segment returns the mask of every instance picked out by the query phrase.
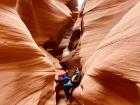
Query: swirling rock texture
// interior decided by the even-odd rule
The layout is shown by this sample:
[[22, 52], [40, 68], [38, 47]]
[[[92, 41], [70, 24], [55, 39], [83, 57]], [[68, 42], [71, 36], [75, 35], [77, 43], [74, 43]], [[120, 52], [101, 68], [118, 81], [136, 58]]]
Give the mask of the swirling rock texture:
[[[1, 0], [0, 3], [0, 60], [0, 94], [1, 92], [0, 99], [0, 105], [56, 105], [55, 96], [55, 90], [54, 92], [55, 87], [54, 80], [55, 72], [55, 68], [53, 64], [54, 58], [49, 54], [45, 53], [45, 50], [41, 50], [40, 45], [49, 39], [53, 36], [55, 41], [57, 36], [59, 29], [64, 26], [65, 23], [71, 19], [70, 12], [65, 12], [68, 8], [63, 4], [60, 1], [61, 6], [56, 4], [60, 2], [50, 1], [38, 0], [36, 2], [32, 2], [27, 0], [20, 1], [13, 0], [9, 0], [5, 1]], [[37, 6], [36, 10], [32, 11], [33, 6]], [[24, 7], [26, 2], [27, 8]], [[24, 24], [21, 19], [25, 20]], [[19, 5], [21, 5], [20, 10], [19, 9]], [[41, 5], [43, 7], [37, 7]], [[45, 13], [41, 13], [42, 10]], [[51, 21], [55, 19], [57, 21]], [[57, 7], [52, 6], [56, 5]], [[21, 4], [19, 4], [22, 2], [22, 6]], [[21, 10], [23, 14], [22, 16]], [[40, 17], [41, 15], [41, 19], [39, 19]], [[45, 18], [42, 16], [46, 16]], [[25, 11], [25, 16], [24, 13]]]
[[[91, 0], [87, 1], [83, 15], [83, 25], [84, 31], [83, 35], [81, 39], [81, 44], [80, 53], [82, 61], [83, 67], [84, 76], [79, 87], [72, 93], [78, 105], [83, 105], [81, 104], [88, 105], [140, 105], [139, 89], [140, 75], [139, 67], [140, 62], [139, 57], [140, 45], [139, 41], [140, 37], [139, 33], [140, 23], [138, 22], [139, 18], [140, 4], [139, 0], [102, 0], [94, 1]], [[73, 102], [74, 105], [77, 104]]]
[[[139, 20], [140, 14], [140, 0], [86, 0], [83, 11], [81, 9], [81, 14], [77, 19], [77, 7], [72, 5], [76, 3], [68, 0], [0, 0], [0, 105], [57, 105], [55, 104], [64, 105], [70, 104], [71, 105], [140, 105], [140, 70], [140, 24]], [[73, 92], [70, 103], [63, 102], [56, 102], [55, 87], [55, 83], [54, 81], [56, 69], [61, 69], [59, 62], [60, 59], [62, 64], [66, 64], [68, 68], [72, 69], [81, 66], [84, 75], [80, 84]], [[71, 49], [66, 57], [62, 57], [63, 49], [71, 47]]]
[[[43, 45], [46, 41], [56, 42], [60, 33], [60, 31], [66, 23], [67, 25], [68, 21], [70, 21], [71, 18], [70, 13], [71, 13], [69, 9], [63, 4], [65, 3], [55, 0], [22, 0], [18, 0], [17, 5], [17, 10], [21, 18], [27, 26], [31, 33], [34, 39], [39, 45]], [[56, 26], [58, 27], [55, 27]]]

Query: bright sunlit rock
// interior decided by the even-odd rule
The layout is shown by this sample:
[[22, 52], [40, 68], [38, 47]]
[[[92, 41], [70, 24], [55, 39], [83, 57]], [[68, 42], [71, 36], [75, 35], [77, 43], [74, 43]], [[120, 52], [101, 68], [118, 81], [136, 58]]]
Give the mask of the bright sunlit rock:
[[80, 10], [84, 1], [85, 0], [78, 0], [78, 6], [79, 4], [78, 9]]

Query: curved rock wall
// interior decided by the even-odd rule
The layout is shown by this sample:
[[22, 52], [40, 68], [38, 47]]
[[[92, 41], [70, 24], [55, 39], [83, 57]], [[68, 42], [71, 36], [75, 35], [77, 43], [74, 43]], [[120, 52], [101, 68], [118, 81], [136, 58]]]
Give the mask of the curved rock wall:
[[80, 55], [82, 59], [82, 64], [84, 64], [88, 59], [96, 50], [97, 47], [102, 40], [110, 31], [120, 20], [128, 11], [129, 10], [136, 4], [138, 0], [87, 0], [83, 13], [83, 28], [84, 32], [81, 39]]
[[[81, 61], [83, 69], [84, 75], [80, 85], [73, 91], [72, 98], [70, 105], [140, 105], [139, 87], [140, 79], [140, 52], [140, 37], [139, 33], [140, 27], [139, 17], [140, 17], [140, 0], [87, 0], [82, 15], [82, 20], [79, 19], [74, 26], [74, 29], [79, 29], [79, 23], [82, 24], [83, 35], [80, 39], [80, 43], [73, 56], [70, 55], [69, 59], [74, 59], [74, 57], [81, 57]], [[64, 1], [48, 0], [18, 0], [16, 4], [16, 0], [0, 0], [0, 71], [0, 105], [56, 105], [55, 88], [54, 80], [56, 67], [61, 68], [59, 61], [52, 56], [47, 52], [46, 52], [42, 46], [45, 42], [50, 41], [54, 42], [56, 41], [65, 25], [71, 20], [70, 10], [65, 5]], [[60, 102], [60, 105], [64, 104], [65, 104]]]
[[52, 42], [56, 42], [58, 37], [61, 32], [61, 29], [71, 20], [71, 16], [70, 14], [71, 12], [66, 5], [62, 2], [55, 0], [18, 0], [17, 5], [17, 10], [21, 18], [27, 26], [31, 33], [34, 39], [38, 45], [42, 45], [46, 42], [48, 41]]
[[[0, 94], [0, 105], [35, 105], [40, 104], [55, 105], [54, 80], [55, 69], [49, 57], [38, 47], [27, 28], [22, 21], [18, 15], [18, 14], [15, 9], [12, 8], [8, 5], [4, 3], [0, 3]], [[45, 99], [47, 98], [48, 100]]]
[[[83, 67], [84, 75], [84, 76], [81, 82], [81, 85], [74, 90], [73, 95], [75, 101], [73, 101], [72, 105], [76, 105], [74, 104], [80, 105], [84, 104], [85, 105], [139, 105], [140, 103], [140, 97], [139, 93], [140, 87], [139, 89], [140, 75], [140, 65], [139, 67], [140, 62], [139, 58], [140, 58], [139, 54], [140, 50], [140, 43], [139, 41], [140, 37], [139, 32], [140, 24], [139, 19], [140, 13], [139, 15], [140, 9], [140, 2], [136, 1], [134, 5], [134, 1], [130, 0], [126, 0], [123, 3], [127, 2], [126, 6], [123, 5], [124, 8], [118, 9], [121, 11], [127, 7], [129, 1], [131, 8], [124, 13], [120, 15], [120, 14], [115, 17], [103, 20], [92, 22], [94, 23], [90, 22], [85, 29], [86, 33], [86, 29], [90, 30], [92, 35], [96, 30], [96, 32], [98, 36], [93, 37], [96, 38], [100, 37], [99, 33], [103, 31], [102, 35], [106, 34], [98, 44], [92, 44], [97, 41], [95, 39], [94, 42], [92, 36], [90, 37], [91, 41], [91, 43], [87, 42], [90, 41], [90, 40], [87, 39], [83, 45], [87, 43], [90, 47], [90, 44], [92, 45], [91, 49], [93, 50], [93, 52]], [[88, 51], [84, 50], [83, 55], [87, 53], [88, 54], [90, 53], [90, 49], [87, 48]], [[114, 9], [111, 13], [111, 11], [103, 15], [108, 15], [115, 11]], [[90, 24], [94, 24], [94, 28], [92, 27], [91, 26], [91, 31], [89, 26]], [[118, 0], [119, 1], [117, 6], [119, 6], [123, 2]], [[89, 20], [93, 18], [95, 16], [96, 19], [96, 15], [92, 16]], [[98, 11], [100, 11], [102, 7], [103, 9], [103, 3], [101, 7]], [[116, 6], [112, 5], [114, 6], [108, 5], [112, 7], [112, 9]], [[117, 22], [115, 18], [118, 18], [119, 16], [119, 21], [117, 20]], [[86, 37], [84, 33], [82, 37], [83, 37], [87, 38]], [[98, 6], [94, 9], [96, 13], [96, 10]], [[105, 8], [104, 8], [102, 13], [104, 13]], [[96, 24], [99, 22], [101, 24]], [[116, 4], [114, 0], [114, 3]]]

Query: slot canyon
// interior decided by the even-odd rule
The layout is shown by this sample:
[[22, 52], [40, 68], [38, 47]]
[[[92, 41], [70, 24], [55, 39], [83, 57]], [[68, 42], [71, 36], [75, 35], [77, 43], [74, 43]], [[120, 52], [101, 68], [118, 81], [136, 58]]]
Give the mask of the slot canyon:
[[140, 105], [140, 0], [0, 0], [0, 105]]

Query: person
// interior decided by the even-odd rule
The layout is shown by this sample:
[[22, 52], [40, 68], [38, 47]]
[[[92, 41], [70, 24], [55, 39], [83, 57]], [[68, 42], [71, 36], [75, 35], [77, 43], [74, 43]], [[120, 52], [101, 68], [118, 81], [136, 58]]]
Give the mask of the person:
[[66, 98], [67, 96], [67, 101], [69, 99], [71, 95], [73, 90], [79, 85], [82, 77], [81, 72], [79, 68], [77, 68], [74, 73], [72, 77], [68, 74], [68, 72], [67, 70], [65, 74], [62, 74], [58, 75], [58, 80], [56, 80], [56, 84], [57, 84], [55, 89], [56, 91], [56, 101], [59, 97], [59, 92], [60, 90], [64, 90], [65, 94]]
[[65, 73], [62, 73], [56, 76], [58, 77], [55, 79], [56, 85], [55, 89], [56, 93], [56, 101], [60, 100], [59, 99], [60, 94], [60, 90], [64, 90], [64, 89], [63, 85], [68, 82], [71, 78], [69, 75], [67, 69]]
[[68, 79], [70, 80], [66, 83], [64, 83], [64, 91], [68, 101], [68, 99], [69, 99], [71, 95], [73, 90], [79, 85], [82, 77], [81, 72], [79, 69], [80, 68], [77, 68], [73, 75], [71, 79]]

